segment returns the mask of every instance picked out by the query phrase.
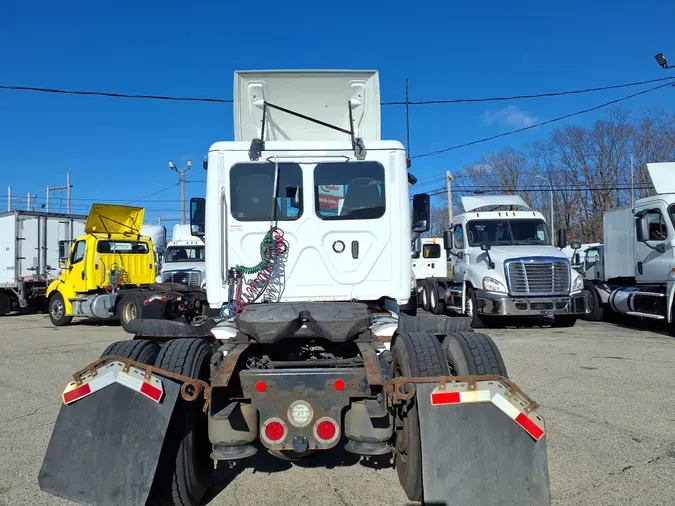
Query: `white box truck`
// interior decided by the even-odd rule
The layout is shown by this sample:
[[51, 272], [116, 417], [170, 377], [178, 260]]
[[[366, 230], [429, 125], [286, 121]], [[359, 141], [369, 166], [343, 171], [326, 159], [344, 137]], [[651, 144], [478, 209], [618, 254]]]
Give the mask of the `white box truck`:
[[59, 260], [68, 257], [73, 239], [83, 234], [86, 216], [69, 214], [43, 213], [19, 210], [14, 210], [0, 214], [0, 288], [0, 316], [28, 306], [43, 309], [46, 289], [49, 283], [59, 275]]
[[636, 200], [633, 210], [630, 206], [617, 207], [606, 212], [603, 219], [604, 244], [585, 250], [585, 288], [589, 301], [589, 310], [585, 318], [591, 320], [601, 320], [607, 307], [620, 314], [667, 322], [671, 334], [675, 334], [673, 311], [673, 301], [675, 290], [675, 261], [673, 251], [675, 244], [675, 162], [646, 164], [657, 195]]

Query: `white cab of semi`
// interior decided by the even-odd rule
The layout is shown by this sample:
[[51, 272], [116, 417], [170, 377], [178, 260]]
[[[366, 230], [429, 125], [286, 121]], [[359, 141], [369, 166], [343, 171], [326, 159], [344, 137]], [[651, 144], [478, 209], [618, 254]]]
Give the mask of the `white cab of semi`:
[[497, 195], [493, 196], [468, 196], [462, 198], [464, 212], [454, 217], [451, 230], [445, 234], [450, 254], [452, 283], [461, 284], [462, 290], [450, 290], [445, 294], [450, 306], [459, 306], [457, 294], [464, 294], [464, 312], [473, 315], [476, 325], [483, 317], [500, 316], [553, 316], [559, 326], [573, 326], [577, 317], [585, 314], [585, 301], [582, 276], [571, 267], [569, 258], [553, 245], [550, 231], [542, 214], [531, 209], [521, 197], [514, 195]]
[[173, 231], [173, 235], [165, 250], [161, 271], [157, 282], [178, 283], [191, 287], [205, 288], [206, 279], [205, 245], [203, 238], [192, 236], [189, 224], [175, 224]]

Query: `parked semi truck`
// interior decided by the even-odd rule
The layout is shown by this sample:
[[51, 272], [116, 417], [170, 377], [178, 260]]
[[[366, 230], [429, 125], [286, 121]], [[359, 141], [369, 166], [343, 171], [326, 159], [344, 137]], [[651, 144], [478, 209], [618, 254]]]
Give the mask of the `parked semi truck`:
[[[414, 286], [418, 307], [422, 307], [426, 311], [430, 311], [430, 287], [434, 287], [441, 281], [446, 281], [448, 277], [448, 271], [447, 252], [445, 248], [443, 238], [437, 237], [421, 237], [416, 240], [415, 247], [412, 254], [413, 258], [412, 262], [414, 282]], [[438, 305], [434, 305], [433, 312], [439, 314], [444, 311], [444, 307], [440, 312]]]
[[[208, 153], [206, 199], [191, 199], [191, 231], [206, 240], [206, 288], [210, 309], [222, 311], [224, 317], [203, 319], [191, 324], [141, 319], [133, 320], [135, 339], [112, 343], [98, 360], [76, 373], [63, 393], [63, 401], [38, 478], [43, 491], [90, 504], [200, 504], [215, 473], [263, 450], [284, 459], [300, 459], [340, 447], [358, 456], [392, 458], [406, 496], [430, 504], [550, 504], [545, 425], [535, 403], [510, 381], [498, 348], [488, 335], [469, 331], [440, 335], [422, 327], [410, 306], [413, 235], [430, 229], [429, 195], [415, 194], [411, 221], [408, 162], [402, 143], [380, 139], [379, 73], [364, 71], [248, 71], [235, 73], [234, 91], [235, 141], [214, 143]], [[327, 186], [338, 201], [318, 198]]]
[[68, 257], [59, 261], [61, 271], [56, 279], [51, 282], [46, 292], [48, 309], [51, 322], [56, 326], [69, 325], [74, 317], [102, 320], [119, 320], [125, 330], [129, 330], [129, 321], [140, 317], [171, 320], [184, 316], [190, 319], [202, 313], [205, 296], [202, 292], [196, 292], [183, 285], [156, 283], [156, 254], [151, 237], [140, 234], [145, 209], [139, 207], [104, 204], [93, 204], [84, 227], [84, 234], [75, 239]]
[[155, 256], [156, 271], [161, 271], [165, 250], [167, 246], [166, 228], [164, 225], [148, 224], [144, 224], [141, 229], [141, 235], [149, 237], [151, 239]]
[[669, 327], [671, 334], [675, 335], [675, 317], [673, 313], [673, 303], [675, 292], [675, 262], [673, 251], [675, 239], [675, 162], [646, 164], [649, 174], [656, 191], [656, 195], [636, 200], [633, 207], [625, 206], [608, 210], [603, 217], [603, 244], [585, 250], [585, 287], [590, 303], [586, 318], [590, 320], [601, 320], [607, 308], [621, 314], [647, 319], [664, 321]]
[[27, 307], [31, 307], [41, 310], [45, 308], [45, 297], [49, 283], [59, 274], [59, 259], [66, 256], [74, 238], [83, 233], [86, 216], [69, 214], [43, 213], [20, 210], [15, 210], [0, 214], [0, 292], [0, 315], [4, 315], [12, 311]]
[[[448, 279], [434, 278], [425, 284], [423, 300], [428, 300], [429, 310], [437, 315], [448, 310], [472, 317], [472, 328], [479, 328], [495, 323], [497, 318], [510, 316], [525, 317], [553, 317], [555, 326], [571, 328], [586, 310], [582, 276], [571, 267], [569, 258], [552, 245], [551, 234], [542, 214], [531, 209], [521, 197], [514, 195], [462, 196], [464, 212], [455, 216], [450, 230], [444, 233], [444, 246], [448, 249], [451, 260], [451, 273]], [[566, 234], [563, 229], [559, 234], [558, 247], [566, 247]], [[579, 247], [575, 242], [572, 247]]]
[[191, 234], [190, 224], [175, 224], [172, 237], [167, 246], [161, 271], [157, 281], [162, 282], [180, 283], [193, 288], [204, 288], [206, 283], [205, 268], [205, 245], [202, 237], [196, 237]]

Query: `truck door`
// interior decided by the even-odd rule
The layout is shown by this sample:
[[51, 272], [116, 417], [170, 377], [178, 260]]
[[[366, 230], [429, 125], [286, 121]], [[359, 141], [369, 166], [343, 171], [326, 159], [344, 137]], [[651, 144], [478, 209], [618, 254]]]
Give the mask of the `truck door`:
[[86, 291], [86, 264], [85, 260], [86, 248], [86, 240], [78, 240], [73, 247], [70, 257], [66, 272], [66, 277], [65, 282], [71, 285], [76, 293], [80, 293]]
[[[673, 252], [671, 244], [673, 237], [673, 233], [667, 222], [663, 212], [658, 208], [651, 208], [646, 211], [643, 216], [647, 224], [648, 235], [646, 243], [636, 242], [635, 269], [635, 276], [637, 281], [643, 283], [665, 283], [669, 276], [673, 257]], [[666, 248], [665, 252], [661, 253], [654, 249], [660, 243], [664, 244]]]
[[464, 274], [468, 261], [465, 251], [465, 239], [463, 226], [460, 224], [456, 224], [453, 229], [453, 246], [451, 251], [454, 258], [452, 265], [452, 274], [454, 282], [461, 282], [464, 278]]

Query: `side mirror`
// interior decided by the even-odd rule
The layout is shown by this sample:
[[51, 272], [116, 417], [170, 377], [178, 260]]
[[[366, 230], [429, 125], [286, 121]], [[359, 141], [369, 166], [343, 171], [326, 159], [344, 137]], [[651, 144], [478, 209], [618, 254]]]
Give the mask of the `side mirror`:
[[567, 245], [567, 233], [566, 229], [559, 229], [557, 232], [557, 247], [562, 249], [566, 247]]
[[646, 220], [640, 216], [635, 218], [636, 236], [637, 242], [646, 243], [649, 235], [648, 226]]
[[582, 245], [581, 242], [576, 241], [572, 241], [570, 245], [573, 250], [575, 250], [575, 251], [580, 249]]
[[417, 194], [413, 196], [413, 207], [412, 214], [413, 232], [421, 233], [429, 231], [430, 227], [431, 214], [430, 209], [430, 198], [428, 194]]
[[60, 269], [65, 269], [66, 267], [66, 263], [65, 259], [59, 259], [58, 264]]
[[484, 251], [486, 252], [491, 250], [491, 246], [490, 244], [482, 243], [480, 247], [482, 251]]
[[190, 225], [191, 235], [201, 237], [205, 235], [205, 198], [191, 198], [190, 203]]
[[451, 250], [453, 247], [453, 234], [452, 230], [447, 230], [443, 232], [444, 248], [447, 252], [447, 250]]

